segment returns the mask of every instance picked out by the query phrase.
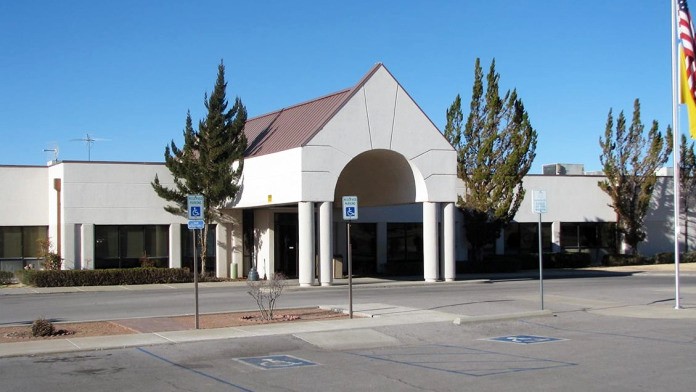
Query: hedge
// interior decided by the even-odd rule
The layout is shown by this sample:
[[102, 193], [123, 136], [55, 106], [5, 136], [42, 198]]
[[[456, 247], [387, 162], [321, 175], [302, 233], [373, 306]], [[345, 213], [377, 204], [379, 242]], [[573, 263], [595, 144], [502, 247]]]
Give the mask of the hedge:
[[193, 274], [187, 269], [155, 268], [133, 268], [131, 269], [108, 269], [86, 270], [22, 270], [16, 272], [17, 277], [23, 284], [38, 287], [59, 287], [82, 286], [125, 285], [175, 283], [185, 283], [193, 281]]
[[[658, 253], [652, 257], [648, 257], [628, 255], [605, 255], [602, 261], [602, 265], [607, 266], [647, 265], [652, 264], [674, 264], [674, 252], [665, 252], [663, 253]], [[690, 252], [682, 253], [680, 256], [680, 262], [687, 263], [696, 262], [696, 251], [692, 251]]]
[[13, 278], [14, 278], [14, 274], [12, 272], [8, 271], [0, 271], [0, 284], [5, 285], [5, 284], [9, 284], [11, 283]]

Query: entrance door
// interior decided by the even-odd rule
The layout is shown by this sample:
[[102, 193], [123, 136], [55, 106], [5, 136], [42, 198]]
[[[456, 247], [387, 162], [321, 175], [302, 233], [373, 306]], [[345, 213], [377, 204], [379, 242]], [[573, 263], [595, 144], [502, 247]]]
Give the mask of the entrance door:
[[275, 213], [275, 258], [277, 271], [282, 273], [289, 278], [297, 278], [298, 274], [298, 213]]

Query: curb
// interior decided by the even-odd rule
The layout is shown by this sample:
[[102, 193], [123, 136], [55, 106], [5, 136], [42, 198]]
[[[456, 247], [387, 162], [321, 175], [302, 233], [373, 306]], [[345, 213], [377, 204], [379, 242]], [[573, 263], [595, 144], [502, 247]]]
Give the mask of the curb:
[[458, 325], [482, 322], [509, 320], [524, 318], [551, 316], [554, 314], [551, 310], [538, 310], [540, 311], [535, 311], [514, 313], [497, 315], [485, 316], [457, 317], [453, 322], [453, 324]]

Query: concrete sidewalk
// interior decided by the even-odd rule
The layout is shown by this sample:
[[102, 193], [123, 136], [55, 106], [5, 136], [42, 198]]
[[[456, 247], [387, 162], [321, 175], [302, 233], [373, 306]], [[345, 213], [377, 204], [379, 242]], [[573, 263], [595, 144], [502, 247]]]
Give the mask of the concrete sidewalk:
[[[89, 337], [42, 340], [0, 344], [0, 357], [22, 356], [111, 349], [223, 339], [292, 334], [307, 334], [321, 332], [329, 333], [343, 331], [342, 339], [327, 339], [323, 346], [330, 348], [332, 342], [350, 347], [357, 347], [366, 344], [364, 333], [345, 334], [345, 331], [355, 331], [384, 326], [439, 322], [454, 322], [458, 324], [462, 322], [462, 315], [381, 304], [354, 304], [354, 319], [321, 320], [289, 323], [281, 323], [211, 329], [204, 329]], [[521, 313], [496, 315], [484, 318], [478, 317], [468, 318], [470, 322], [525, 318], [551, 315], [551, 311], [531, 311]], [[345, 305], [325, 305], [323, 309], [345, 310]]]

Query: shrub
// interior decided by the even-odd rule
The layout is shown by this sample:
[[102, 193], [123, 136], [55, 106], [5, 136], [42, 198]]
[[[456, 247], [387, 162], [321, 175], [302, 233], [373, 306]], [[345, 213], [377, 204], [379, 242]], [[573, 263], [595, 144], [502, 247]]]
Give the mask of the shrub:
[[656, 264], [674, 264], [674, 253], [672, 252], [665, 252], [663, 253], [659, 253], [654, 255], [652, 259], [652, 261]]
[[269, 280], [247, 281], [248, 293], [250, 295], [254, 298], [260, 311], [262, 320], [272, 320], [277, 298], [282, 294], [283, 289], [288, 285], [284, 275], [280, 273], [276, 273]]
[[696, 251], [690, 251], [692, 252], [687, 252], [683, 254], [680, 260], [685, 263], [689, 263], [696, 262]]
[[12, 280], [14, 276], [14, 273], [7, 271], [0, 271], [0, 284], [4, 285], [12, 283]]
[[97, 286], [108, 285], [158, 284], [165, 283], [187, 283], [193, 281], [193, 276], [188, 269], [138, 268], [130, 269], [111, 269], [89, 270], [26, 270], [16, 273], [22, 284], [39, 287]]
[[48, 320], [42, 317], [36, 320], [32, 323], [32, 336], [36, 337], [40, 337], [49, 336], [53, 335], [55, 331], [54, 325]]
[[602, 265], [607, 266], [617, 266], [638, 265], [642, 265], [647, 264], [648, 260], [644, 257], [640, 256], [627, 255], [619, 254], [608, 254], [603, 257], [602, 261]]
[[548, 263], [544, 260], [545, 263], [544, 268], [582, 268], [589, 267], [592, 261], [592, 257], [590, 253], [575, 252], [571, 253], [559, 253], [549, 254]]
[[42, 265], [45, 270], [60, 270], [62, 263], [62, 259], [58, 253], [52, 251], [53, 245], [50, 239], [38, 239], [37, 242], [39, 249], [39, 257], [43, 260]]

